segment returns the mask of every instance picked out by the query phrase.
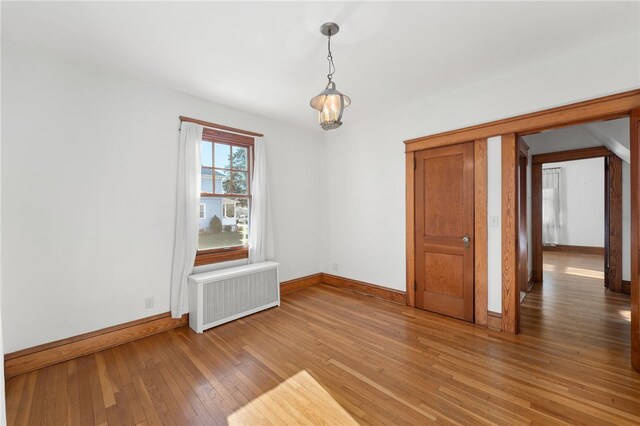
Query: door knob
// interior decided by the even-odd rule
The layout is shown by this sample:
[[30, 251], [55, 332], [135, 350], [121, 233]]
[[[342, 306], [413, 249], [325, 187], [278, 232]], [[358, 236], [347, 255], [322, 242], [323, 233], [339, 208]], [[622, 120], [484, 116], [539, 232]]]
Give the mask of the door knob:
[[462, 238], [463, 243], [465, 248], [468, 248], [470, 244], [470, 238], [468, 234], [465, 234]]

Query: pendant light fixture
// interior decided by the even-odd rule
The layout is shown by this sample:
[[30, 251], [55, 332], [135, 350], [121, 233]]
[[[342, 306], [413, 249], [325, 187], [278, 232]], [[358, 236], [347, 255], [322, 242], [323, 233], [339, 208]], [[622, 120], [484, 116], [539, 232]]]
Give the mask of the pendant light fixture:
[[322, 25], [319, 31], [328, 38], [328, 54], [327, 59], [329, 64], [328, 83], [325, 89], [318, 95], [311, 99], [310, 103], [311, 107], [319, 112], [319, 118], [320, 126], [325, 130], [336, 129], [342, 125], [341, 119], [345, 108], [350, 105], [352, 99], [335, 89], [335, 84], [332, 80], [335, 68], [331, 51], [331, 37], [338, 33], [339, 27], [337, 24], [330, 22]]

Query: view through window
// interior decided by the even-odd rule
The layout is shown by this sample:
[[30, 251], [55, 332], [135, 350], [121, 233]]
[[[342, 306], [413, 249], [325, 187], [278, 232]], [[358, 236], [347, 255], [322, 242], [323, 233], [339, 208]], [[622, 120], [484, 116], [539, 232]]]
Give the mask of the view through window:
[[230, 135], [225, 138], [219, 138], [211, 137], [201, 142], [201, 191], [198, 254], [214, 252], [220, 250], [246, 247], [248, 238], [250, 199], [251, 144], [244, 142], [245, 138], [236, 142], [230, 140], [236, 135]]

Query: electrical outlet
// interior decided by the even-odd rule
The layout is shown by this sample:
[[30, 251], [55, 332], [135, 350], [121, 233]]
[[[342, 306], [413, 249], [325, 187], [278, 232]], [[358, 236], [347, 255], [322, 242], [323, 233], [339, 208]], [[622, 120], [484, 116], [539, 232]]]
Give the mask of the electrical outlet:
[[332, 270], [337, 271], [339, 270], [339, 265], [336, 263], [332, 263]]
[[148, 309], [153, 308], [154, 306], [154, 298], [152, 297], [149, 297], [145, 298], [145, 308]]
[[499, 216], [490, 216], [489, 219], [489, 226], [494, 228], [499, 226]]

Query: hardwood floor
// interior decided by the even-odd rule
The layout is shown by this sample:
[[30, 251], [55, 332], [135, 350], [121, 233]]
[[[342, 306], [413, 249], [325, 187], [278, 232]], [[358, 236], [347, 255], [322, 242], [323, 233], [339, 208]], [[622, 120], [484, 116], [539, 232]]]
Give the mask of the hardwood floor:
[[522, 305], [522, 334], [516, 336], [324, 285], [315, 286], [283, 296], [282, 306], [218, 327], [197, 336], [187, 326], [7, 380], [7, 411], [9, 424], [294, 424], [490, 424], [638, 424], [640, 420], [640, 376], [630, 368], [629, 347], [628, 296], [604, 292], [600, 279], [583, 275], [599, 275], [592, 258], [569, 264], [560, 252], [546, 260], [545, 285], [536, 284]]

